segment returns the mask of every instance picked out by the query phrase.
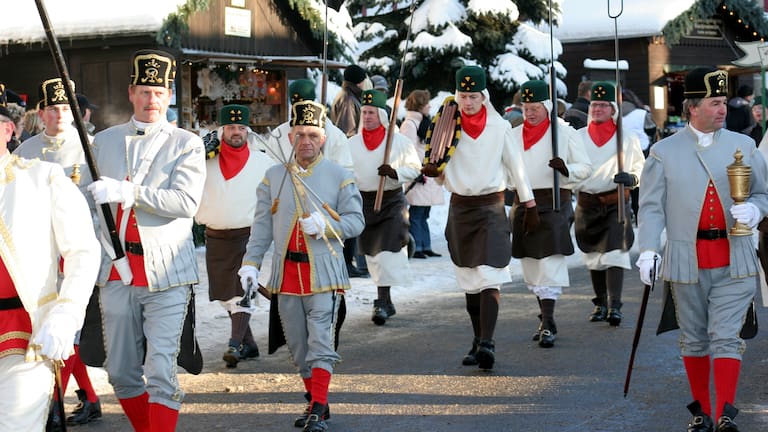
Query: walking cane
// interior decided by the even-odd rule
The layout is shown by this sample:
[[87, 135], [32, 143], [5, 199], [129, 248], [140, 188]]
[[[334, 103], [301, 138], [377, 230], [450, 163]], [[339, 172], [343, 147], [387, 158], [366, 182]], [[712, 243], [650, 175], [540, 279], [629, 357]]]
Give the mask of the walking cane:
[[654, 256], [653, 261], [653, 266], [651, 270], [651, 285], [645, 285], [636, 327], [627, 371], [624, 386], [624, 397], [626, 398], [628, 393], [633, 366], [636, 353], [638, 346], [643, 324], [650, 291], [653, 291], [655, 285], [657, 256]]
[[64, 417], [65, 412], [63, 399], [64, 395], [64, 390], [62, 386], [61, 368], [63, 367], [63, 360], [52, 360], [53, 368], [55, 377], [57, 397], [58, 397], [57, 405], [59, 409], [61, 431], [66, 432], [66, 421]]

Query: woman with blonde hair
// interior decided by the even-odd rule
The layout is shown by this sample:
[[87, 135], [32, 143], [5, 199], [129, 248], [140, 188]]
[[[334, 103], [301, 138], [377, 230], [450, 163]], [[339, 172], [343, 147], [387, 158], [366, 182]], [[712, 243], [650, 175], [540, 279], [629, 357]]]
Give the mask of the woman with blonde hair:
[[22, 142], [28, 138], [38, 134], [44, 130], [44, 125], [41, 118], [38, 114], [38, 109], [37, 108], [26, 111], [23, 117], [22, 124], [22, 128], [23, 130], [20, 139]]

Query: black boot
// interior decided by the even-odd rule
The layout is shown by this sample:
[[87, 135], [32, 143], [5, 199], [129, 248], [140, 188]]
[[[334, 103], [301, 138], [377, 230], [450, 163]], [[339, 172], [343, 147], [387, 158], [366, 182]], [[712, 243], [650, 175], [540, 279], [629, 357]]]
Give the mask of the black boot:
[[539, 341], [541, 332], [543, 329], [541, 319], [542, 321], [542, 315], [538, 314], [539, 323], [537, 328], [532, 337], [532, 341]]
[[45, 431], [48, 432], [60, 432], [62, 429], [62, 420], [61, 413], [59, 409], [59, 405], [56, 400], [52, 400], [48, 418]]
[[374, 305], [372, 313], [372, 321], [377, 325], [385, 325], [386, 321], [389, 316], [387, 313], [387, 306], [385, 301], [379, 300], [374, 300]]
[[75, 391], [80, 402], [72, 414], [72, 415], [66, 418], [67, 425], [80, 425], [85, 424], [102, 416], [100, 401], [98, 399], [94, 402], [88, 401], [84, 390], [79, 389]]
[[472, 347], [468, 353], [464, 357], [462, 361], [462, 365], [468, 366], [477, 365], [478, 363], [476, 356], [480, 339], [476, 337], [473, 340]]
[[608, 310], [606, 319], [611, 326], [619, 326], [621, 322], [623, 316], [621, 312], [622, 303], [616, 303], [612, 302], [611, 306]]
[[233, 345], [230, 341], [230, 345], [223, 355], [222, 359], [225, 361], [227, 368], [236, 368], [239, 361], [242, 359], [241, 354], [241, 345]]
[[736, 424], [733, 420], [738, 413], [740, 411], [734, 407], [730, 404], [726, 402], [723, 408], [722, 413], [717, 422], [716, 432], [738, 432], [739, 430]]
[[605, 321], [607, 317], [608, 310], [605, 303], [604, 299], [601, 299], [596, 297], [591, 300], [595, 306], [593, 311], [588, 318], [590, 322], [596, 322]]
[[492, 369], [495, 361], [495, 345], [493, 340], [480, 340], [478, 344], [478, 348], [475, 356], [477, 360], [480, 369], [488, 370]]
[[554, 346], [557, 331], [556, 326], [554, 320], [545, 320], [547, 321], [542, 321], [541, 330], [539, 338], [538, 345], [543, 348], [550, 348]]
[[317, 402], [313, 402], [311, 408], [302, 432], [323, 432], [327, 431], [327, 425], [324, 418], [324, 414], [327, 410], [327, 406]]
[[687, 432], [713, 432], [713, 424], [711, 418], [703, 412], [699, 401], [695, 401], [690, 404], [687, 407], [693, 416], [688, 424]]
[[[295, 419], [294, 426], [298, 428], [303, 428], [306, 424], [308, 416], [309, 417], [311, 409], [311, 395], [308, 391], [304, 395], [304, 397], [307, 401], [307, 405], [304, 412], [300, 416]], [[329, 406], [325, 404], [325, 411], [323, 415], [323, 419], [326, 420], [330, 418]]]

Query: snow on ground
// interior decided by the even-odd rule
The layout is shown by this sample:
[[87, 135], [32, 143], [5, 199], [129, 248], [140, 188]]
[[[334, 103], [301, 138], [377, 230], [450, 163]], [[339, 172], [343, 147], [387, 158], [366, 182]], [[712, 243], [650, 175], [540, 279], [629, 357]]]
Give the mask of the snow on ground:
[[[400, 313], [420, 308], [437, 297], [451, 295], [461, 292], [456, 283], [451, 262], [448, 254], [444, 231], [449, 205], [432, 206], [429, 222], [433, 250], [443, 255], [441, 258], [410, 259], [410, 269], [412, 276], [412, 285], [405, 287], [394, 286], [391, 291], [392, 298]], [[230, 333], [230, 321], [226, 312], [218, 303], [208, 301], [207, 286], [207, 274], [205, 266], [205, 247], [197, 249], [197, 257], [200, 274], [200, 284], [195, 287], [197, 312], [197, 337], [203, 353], [224, 353]], [[377, 296], [377, 290], [370, 278], [351, 278], [352, 289], [345, 293], [348, 311], [347, 320], [370, 317], [373, 301]], [[251, 326], [254, 336], [262, 350], [266, 352], [269, 302], [258, 295], [259, 303], [251, 320]], [[100, 368], [88, 368], [98, 394], [112, 394], [112, 389], [107, 381], [106, 372]], [[521, 284], [522, 271], [518, 260], [513, 258], [510, 264], [510, 273], [514, 284], [509, 288], [517, 292], [525, 292], [525, 287]], [[570, 268], [582, 266], [581, 255], [576, 247], [576, 253], [567, 259]], [[74, 397], [75, 383], [69, 386], [67, 394]], [[446, 198], [445, 203], [449, 202], [449, 194], [445, 192]], [[222, 362], [213, 368], [221, 367]], [[265, 269], [270, 264], [265, 262]], [[205, 365], [207, 369], [212, 365]]]

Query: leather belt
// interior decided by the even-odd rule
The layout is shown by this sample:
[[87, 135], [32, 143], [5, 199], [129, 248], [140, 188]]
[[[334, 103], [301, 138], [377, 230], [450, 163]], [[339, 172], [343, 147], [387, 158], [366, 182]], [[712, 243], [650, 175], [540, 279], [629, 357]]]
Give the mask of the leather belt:
[[309, 263], [309, 256], [307, 253], [299, 252], [288, 251], [287, 250], [285, 259], [291, 261], [301, 263]]
[[23, 304], [18, 296], [10, 298], [4, 298], [0, 299], [0, 310], [9, 310], [22, 308]]
[[125, 245], [125, 251], [134, 255], [144, 255], [142, 244], [138, 242], [127, 242], [126, 240]]
[[701, 230], [697, 231], [697, 239], [704, 240], [708, 240], [727, 239], [727, 230], [709, 229], [711, 230]]

